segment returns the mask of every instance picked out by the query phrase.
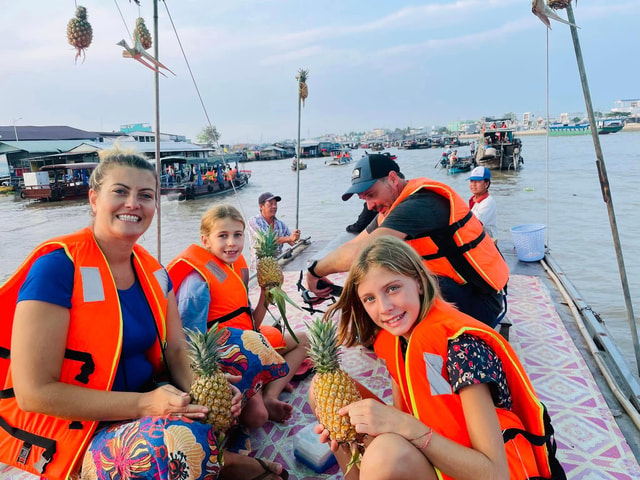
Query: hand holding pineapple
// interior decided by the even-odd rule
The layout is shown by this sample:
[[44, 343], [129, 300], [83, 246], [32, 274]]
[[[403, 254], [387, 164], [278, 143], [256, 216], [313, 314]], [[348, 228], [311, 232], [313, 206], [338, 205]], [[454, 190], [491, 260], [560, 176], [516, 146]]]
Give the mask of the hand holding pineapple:
[[312, 385], [316, 416], [328, 434], [329, 439], [338, 443], [349, 445], [352, 453], [349, 469], [354, 465], [359, 465], [360, 455], [357, 432], [351, 422], [348, 414], [344, 415], [339, 414], [342, 408], [363, 399], [354, 381], [340, 366], [339, 360], [340, 352], [336, 334], [337, 330], [337, 323], [317, 318], [311, 325], [307, 325], [309, 332], [309, 355], [317, 372], [313, 379]]
[[205, 334], [196, 330], [184, 329], [189, 341], [189, 356], [191, 360], [191, 366], [194, 376], [189, 395], [195, 404], [206, 406], [208, 410], [204, 422], [214, 425], [216, 433], [224, 433], [232, 424], [234, 417], [232, 410], [234, 401], [237, 397], [220, 366], [221, 355], [220, 350], [222, 346], [220, 342], [224, 329], [219, 329], [216, 322]]
[[255, 248], [257, 260], [257, 278], [259, 286], [265, 291], [265, 307], [269, 310], [269, 305], [276, 305], [286, 328], [296, 342], [299, 342], [286, 317], [286, 301], [296, 308], [299, 308], [282, 289], [282, 285], [284, 280], [282, 269], [276, 258], [276, 253], [278, 245], [278, 235], [270, 225], [268, 231], [260, 231], [256, 232], [256, 241]]

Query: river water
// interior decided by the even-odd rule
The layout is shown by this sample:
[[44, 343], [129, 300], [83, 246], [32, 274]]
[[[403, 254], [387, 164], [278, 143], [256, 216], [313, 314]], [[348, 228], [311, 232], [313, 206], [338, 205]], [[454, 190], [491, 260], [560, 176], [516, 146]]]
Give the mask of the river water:
[[[538, 222], [546, 225], [547, 243], [551, 252], [592, 308], [601, 315], [634, 371], [635, 359], [607, 210], [601, 195], [591, 136], [548, 138], [541, 136], [524, 136], [523, 143], [524, 169], [518, 172], [493, 172], [491, 191], [497, 203], [499, 239], [511, 240], [510, 227]], [[352, 166], [325, 166], [322, 158], [305, 160], [309, 167], [298, 174], [290, 170], [290, 160], [245, 163], [240, 166], [253, 172], [249, 185], [235, 194], [183, 202], [161, 200], [161, 261], [166, 264], [191, 242], [199, 242], [199, 223], [201, 214], [214, 203], [227, 202], [238, 206], [247, 218], [258, 213], [257, 199], [260, 193], [269, 191], [281, 196], [278, 216], [291, 227], [298, 224], [303, 237], [311, 236], [313, 242], [328, 242], [355, 220], [363, 204], [355, 197], [344, 203], [339, 197], [349, 185]], [[621, 133], [600, 137], [611, 190], [636, 317], [640, 317], [640, 203], [636, 189], [640, 188], [640, 132]], [[4, 225], [0, 239], [0, 281], [4, 281], [38, 243], [50, 237], [76, 230], [89, 224], [88, 204], [84, 201], [49, 204], [30, 204], [22, 200], [0, 196], [0, 225]], [[414, 150], [392, 150], [397, 155], [401, 170], [408, 178], [426, 176], [451, 184], [465, 199], [470, 196], [466, 174], [450, 175], [438, 166], [442, 149]], [[153, 254], [157, 254], [158, 227], [155, 222], [140, 242]], [[360, 158], [363, 151], [353, 151], [354, 160]], [[458, 155], [468, 153], [468, 147], [460, 147]]]

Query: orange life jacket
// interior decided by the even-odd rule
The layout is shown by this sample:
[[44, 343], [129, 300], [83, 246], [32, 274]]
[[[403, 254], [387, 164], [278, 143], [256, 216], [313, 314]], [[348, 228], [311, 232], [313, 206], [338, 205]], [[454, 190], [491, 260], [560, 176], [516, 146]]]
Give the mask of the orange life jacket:
[[[390, 374], [400, 389], [404, 410], [419, 419], [436, 432], [462, 445], [472, 448], [459, 395], [454, 393], [450, 385], [446, 362], [449, 341], [465, 333], [481, 338], [491, 347], [502, 361], [508, 385], [512, 395], [513, 404], [511, 410], [496, 408], [502, 431], [510, 470], [510, 478], [517, 480], [529, 478], [564, 478], [564, 471], [555, 457], [555, 442], [552, 437], [553, 431], [544, 405], [537, 399], [533, 387], [513, 349], [506, 340], [491, 328], [463, 313], [441, 300], [436, 300], [426, 317], [415, 327], [409, 340], [404, 358], [399, 338], [384, 330], [380, 331], [374, 344], [377, 355], [385, 361]], [[447, 479], [451, 478], [439, 472], [439, 478]]]
[[[24, 412], [20, 409], [14, 396], [9, 357], [11, 341], [11, 334], [18, 293], [35, 259], [62, 247], [74, 265], [74, 283], [71, 302], [69, 329], [65, 353], [60, 374], [60, 382], [106, 391], [111, 389], [117, 371], [122, 345], [122, 318], [117, 289], [104, 255], [95, 241], [92, 230], [87, 228], [78, 232], [53, 239], [38, 246], [0, 289], [0, 308], [3, 314], [0, 330], [0, 349], [4, 352], [0, 377], [4, 388], [0, 393], [0, 462], [15, 466], [34, 474], [44, 475], [51, 480], [65, 480], [78, 468], [98, 422], [62, 419], [44, 414]], [[161, 371], [163, 364], [161, 342], [163, 347], [166, 341], [166, 322], [168, 277], [161, 265], [139, 245], [135, 245], [133, 251], [134, 267], [156, 323], [159, 339], [146, 354], [156, 371]]]
[[[198, 272], [206, 282], [211, 296], [215, 301], [210, 301], [207, 319], [208, 330], [215, 322], [219, 322], [219, 328], [225, 327], [246, 330], [255, 330], [246, 287], [248, 283], [248, 269], [246, 261], [242, 254], [232, 266], [227, 265], [204, 248], [197, 245], [192, 244], [169, 264], [167, 268], [174, 287], [174, 291], [178, 291], [179, 287], [187, 276], [192, 272]], [[287, 346], [281, 331], [270, 325], [261, 325], [258, 329], [275, 349], [281, 349]]]
[[200, 274], [207, 284], [211, 297], [216, 300], [210, 303], [206, 324], [209, 329], [214, 322], [224, 323], [224, 327], [232, 327], [247, 330], [254, 329], [253, 325], [246, 286], [248, 282], [248, 267], [242, 254], [233, 265], [229, 266], [201, 246], [192, 244], [169, 263], [167, 268], [174, 287], [174, 291], [178, 291], [179, 287], [187, 276], [194, 271]]
[[449, 226], [429, 234], [430, 235], [405, 240], [422, 257], [427, 268], [436, 275], [450, 277], [460, 284], [470, 283], [484, 293], [497, 292], [503, 289], [508, 280], [510, 270], [490, 237], [485, 234], [482, 224], [471, 212], [466, 201], [448, 185], [426, 178], [416, 178], [408, 181], [406, 185], [387, 213], [378, 215], [378, 224], [382, 225], [385, 218], [405, 199], [423, 189], [432, 191], [446, 198], [450, 205]]

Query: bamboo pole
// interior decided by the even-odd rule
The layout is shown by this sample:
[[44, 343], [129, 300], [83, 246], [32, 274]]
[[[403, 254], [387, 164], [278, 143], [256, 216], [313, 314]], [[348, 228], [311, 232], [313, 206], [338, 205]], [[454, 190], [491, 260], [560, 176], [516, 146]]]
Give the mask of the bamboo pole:
[[301, 161], [300, 156], [301, 151], [300, 146], [300, 140], [301, 118], [301, 105], [302, 101], [300, 93], [298, 93], [298, 114], [297, 137], [297, 143], [296, 147], [297, 151], [296, 156], [296, 172], [297, 176], [296, 197], [296, 214], [295, 229], [299, 229], [299, 201], [300, 179], [300, 165]]
[[[156, 204], [157, 214], [156, 218], [157, 226], [157, 259], [161, 263], [161, 184], [162, 168], [160, 156], [160, 121], [159, 98], [159, 70], [156, 66], [154, 73], [154, 94], [155, 116], [155, 151], [157, 182], [157, 206]], [[158, 0], [153, 0], [154, 42], [154, 56], [157, 62], [159, 58], [158, 33]]]
[[638, 340], [638, 333], [633, 310], [633, 306], [626, 272], [615, 214], [612, 197], [602, 150], [600, 144], [598, 131], [593, 108], [577, 30], [573, 9], [570, 2], [567, 7], [568, 19], [571, 23], [570, 29], [577, 61], [589, 120], [591, 127], [591, 133], [596, 153], [596, 162], [603, 199], [607, 207], [620, 276], [632, 337], [638, 371], [640, 372], [640, 344]]

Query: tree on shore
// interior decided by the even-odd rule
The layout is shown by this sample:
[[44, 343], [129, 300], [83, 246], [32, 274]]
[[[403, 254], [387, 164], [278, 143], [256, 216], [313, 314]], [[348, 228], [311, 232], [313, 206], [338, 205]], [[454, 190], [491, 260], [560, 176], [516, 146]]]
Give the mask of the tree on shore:
[[215, 125], [209, 125], [204, 127], [197, 136], [197, 139], [199, 143], [205, 144], [210, 147], [216, 146], [220, 137], [220, 135]]

